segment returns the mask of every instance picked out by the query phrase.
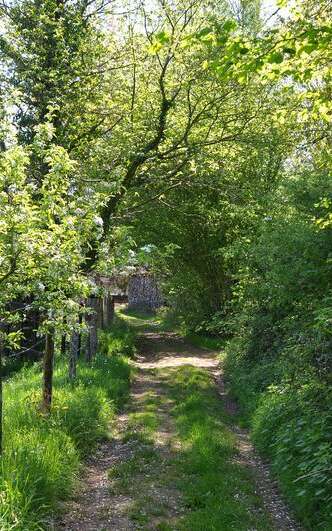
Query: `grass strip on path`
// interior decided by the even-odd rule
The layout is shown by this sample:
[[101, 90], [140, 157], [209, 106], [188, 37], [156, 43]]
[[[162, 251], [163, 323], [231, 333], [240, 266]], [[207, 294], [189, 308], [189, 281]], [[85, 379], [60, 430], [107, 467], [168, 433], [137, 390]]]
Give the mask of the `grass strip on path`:
[[237, 461], [237, 449], [235, 436], [227, 426], [227, 418], [223, 410], [222, 403], [216, 391], [215, 384], [206, 370], [189, 366], [169, 370], [164, 374], [164, 383], [167, 394], [174, 403], [171, 414], [175, 421], [177, 431], [176, 440], [178, 451], [174, 459], [174, 480], [183, 497], [187, 510], [174, 529], [195, 531], [212, 530], [218, 531], [258, 529], [266, 531], [273, 528], [267, 516], [263, 510], [260, 498], [255, 494], [255, 483], [249, 470]]

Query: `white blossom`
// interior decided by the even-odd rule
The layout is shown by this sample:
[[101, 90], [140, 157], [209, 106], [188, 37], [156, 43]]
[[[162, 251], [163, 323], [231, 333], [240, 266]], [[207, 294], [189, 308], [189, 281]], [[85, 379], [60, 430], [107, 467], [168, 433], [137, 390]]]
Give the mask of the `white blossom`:
[[101, 217], [99, 216], [94, 216], [93, 220], [96, 225], [102, 227], [103, 227], [103, 221]]

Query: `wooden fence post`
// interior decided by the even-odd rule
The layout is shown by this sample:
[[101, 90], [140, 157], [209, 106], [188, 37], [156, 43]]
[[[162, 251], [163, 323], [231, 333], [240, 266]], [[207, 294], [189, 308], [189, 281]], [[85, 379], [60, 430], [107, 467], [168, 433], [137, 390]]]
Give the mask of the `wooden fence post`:
[[95, 298], [97, 299], [96, 303], [97, 321], [97, 327], [98, 329], [102, 329], [103, 327], [103, 320], [104, 322], [103, 313], [103, 297], [99, 296]]
[[103, 314], [103, 326], [106, 330], [107, 329], [111, 326], [113, 320], [114, 314], [114, 301], [112, 295], [108, 293], [104, 296], [103, 301], [103, 307], [104, 305]]
[[49, 331], [46, 335], [45, 348], [44, 359], [43, 382], [43, 396], [42, 407], [45, 412], [48, 413], [50, 412], [52, 400], [53, 382], [53, 375], [54, 353], [54, 331]]
[[87, 341], [86, 350], [86, 360], [90, 363], [97, 351], [98, 345], [97, 326], [98, 328], [98, 308], [99, 302], [98, 297], [94, 296], [90, 296], [87, 300], [87, 306], [92, 312], [86, 316], [86, 318], [88, 329]]
[[77, 361], [79, 349], [79, 345], [80, 341], [79, 336], [79, 332], [77, 331], [73, 331], [71, 337], [69, 356], [69, 379], [73, 381], [76, 377], [76, 371]]

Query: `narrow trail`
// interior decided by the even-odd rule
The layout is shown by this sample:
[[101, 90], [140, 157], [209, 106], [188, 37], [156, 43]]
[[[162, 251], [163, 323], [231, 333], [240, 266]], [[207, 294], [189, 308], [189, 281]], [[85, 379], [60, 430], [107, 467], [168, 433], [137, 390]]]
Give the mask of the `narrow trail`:
[[[178, 529], [177, 524], [188, 510], [172, 478], [176, 473], [172, 464], [172, 456], [177, 453], [179, 442], [176, 436], [176, 427], [170, 411], [174, 404], [163, 384], [163, 372], [187, 365], [208, 371], [213, 379], [225, 409], [231, 416], [236, 410], [236, 405], [227, 397], [218, 358], [213, 352], [191, 346], [174, 333], [154, 331], [150, 329], [140, 334], [139, 354], [135, 360], [135, 375], [132, 387], [130, 404], [125, 412], [118, 416], [111, 427], [112, 439], [101, 444], [98, 450], [87, 462], [82, 480], [82, 490], [75, 499], [66, 504], [63, 519], [51, 528], [55, 530], [106, 531], [121, 531], [141, 529], [162, 530]], [[263, 509], [269, 516], [271, 523], [269, 529], [282, 530], [298, 530], [270, 476], [268, 468], [256, 454], [245, 431], [233, 427], [237, 442], [238, 452], [236, 456], [236, 462], [252, 471], [255, 490], [261, 499]], [[219, 531], [228, 531], [222, 526]], [[247, 531], [255, 531], [250, 526]]]

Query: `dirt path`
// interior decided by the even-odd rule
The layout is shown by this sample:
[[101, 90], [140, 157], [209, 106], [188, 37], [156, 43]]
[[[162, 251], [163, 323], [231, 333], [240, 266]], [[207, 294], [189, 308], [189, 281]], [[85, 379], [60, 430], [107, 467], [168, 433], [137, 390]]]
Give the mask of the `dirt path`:
[[[164, 389], [160, 375], [163, 370], [189, 365], [209, 371], [228, 412], [232, 415], [237, 407], [227, 398], [217, 357], [210, 351], [188, 345], [177, 334], [146, 331], [140, 337], [140, 354], [135, 361], [136, 373], [132, 388], [131, 401], [127, 411], [117, 418], [112, 429], [113, 439], [103, 443], [87, 463], [82, 483], [83, 489], [79, 496], [68, 504], [64, 518], [53, 529], [61, 530], [100, 531], [106, 530], [121, 531], [139, 529], [176, 529], [172, 525], [187, 510], [173, 482], [164, 481], [164, 477], [173, 473], [170, 465], [172, 456], [177, 449], [176, 432], [173, 419], [169, 413], [172, 404]], [[262, 505], [271, 518], [273, 527], [277, 530], [293, 530], [297, 529], [271, 478], [267, 467], [255, 453], [245, 432], [235, 429], [238, 445], [237, 460], [241, 466], [248, 467], [254, 472], [257, 492], [262, 499]], [[168, 527], [162, 527], [166, 520]]]

